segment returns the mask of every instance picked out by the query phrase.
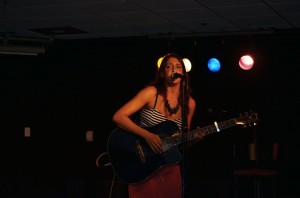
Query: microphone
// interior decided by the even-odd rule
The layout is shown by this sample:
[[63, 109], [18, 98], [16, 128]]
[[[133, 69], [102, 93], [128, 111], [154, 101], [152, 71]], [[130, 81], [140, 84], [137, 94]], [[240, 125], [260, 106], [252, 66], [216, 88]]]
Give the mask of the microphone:
[[178, 78], [183, 78], [183, 74], [178, 73], [176, 72], [172, 72], [171, 77], [173, 81]]

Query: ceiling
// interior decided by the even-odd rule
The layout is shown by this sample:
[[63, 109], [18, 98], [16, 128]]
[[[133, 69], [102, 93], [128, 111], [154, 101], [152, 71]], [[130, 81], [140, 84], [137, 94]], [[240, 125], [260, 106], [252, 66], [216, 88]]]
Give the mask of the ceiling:
[[296, 29], [300, 27], [300, 0], [0, 0], [1, 4], [0, 27], [0, 37], [8, 37], [66, 39], [112, 38], [121, 37], [136, 37], [143, 36], [156, 38], [161, 37], [180, 37], [210, 35], [214, 35], [273, 32], [275, 30], [292, 29]]

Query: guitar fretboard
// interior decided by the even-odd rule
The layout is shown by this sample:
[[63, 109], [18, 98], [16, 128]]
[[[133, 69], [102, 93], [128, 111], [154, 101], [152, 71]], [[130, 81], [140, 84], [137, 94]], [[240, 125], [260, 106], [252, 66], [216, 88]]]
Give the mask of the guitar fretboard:
[[[256, 112], [251, 114], [247, 114], [246, 116], [242, 117], [234, 118], [224, 121], [217, 123], [219, 122], [214, 122], [214, 124], [202, 128], [198, 128], [195, 130], [190, 131], [184, 134], [184, 142], [190, 141], [196, 138], [197, 137], [197, 133], [202, 133], [204, 136], [212, 133], [219, 132], [222, 130], [238, 125], [243, 125], [248, 124], [252, 122], [255, 124], [255, 123], [258, 119], [257, 120], [257, 116]], [[177, 146], [182, 143], [182, 138], [181, 133], [178, 132], [167, 138], [166, 137], [166, 141], [164, 145], [165, 150], [166, 150], [174, 146]]]
[[218, 123], [216, 121], [215, 124], [211, 125], [209, 125], [209, 126], [194, 130], [195, 131], [190, 131], [193, 133], [202, 132], [206, 135], [213, 133], [218, 132], [227, 128], [229, 128], [236, 125], [236, 121], [235, 119], [232, 119]]
[[[215, 122], [213, 125], [211, 125], [201, 128], [197, 128], [196, 130], [190, 131], [185, 134], [185, 141], [190, 141], [194, 139], [197, 137], [196, 134], [201, 132], [205, 135], [207, 135], [213, 133], [218, 132], [227, 128], [237, 125], [236, 119], [231, 119], [229, 120], [220, 122], [220, 123]], [[168, 139], [168, 147], [176, 146], [182, 143], [182, 136], [179, 134], [175, 134], [175, 135], [169, 138]]]

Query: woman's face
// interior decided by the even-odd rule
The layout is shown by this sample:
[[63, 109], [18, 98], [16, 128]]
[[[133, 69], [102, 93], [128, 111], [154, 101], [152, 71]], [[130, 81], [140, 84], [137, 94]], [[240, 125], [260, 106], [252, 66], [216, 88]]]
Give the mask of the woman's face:
[[[164, 75], [167, 79], [171, 79], [173, 81], [171, 77], [173, 72], [181, 74], [183, 74], [183, 67], [182, 65], [177, 58], [171, 57], [167, 60], [164, 70]], [[180, 79], [179, 77], [178, 79]]]

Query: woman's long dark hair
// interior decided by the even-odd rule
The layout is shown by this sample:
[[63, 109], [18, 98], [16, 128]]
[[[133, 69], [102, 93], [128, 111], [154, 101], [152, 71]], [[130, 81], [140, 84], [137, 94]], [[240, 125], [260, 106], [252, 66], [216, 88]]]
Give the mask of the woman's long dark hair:
[[[177, 59], [181, 64], [183, 67], [183, 77], [181, 80], [185, 82], [184, 86], [183, 87], [185, 90], [185, 95], [184, 102], [185, 100], [184, 109], [185, 107], [187, 114], [189, 111], [188, 104], [189, 98], [191, 91], [189, 84], [189, 80], [188, 75], [186, 71], [185, 65], [181, 57], [176, 54], [172, 53], [167, 53], [163, 58], [160, 66], [157, 71], [154, 81], [149, 84], [152, 85], [156, 87], [158, 91], [158, 93], [162, 95], [165, 100], [167, 99], [166, 93], [166, 89], [164, 75], [164, 70], [167, 64], [168, 59], [172, 57]], [[180, 106], [182, 103], [182, 99], [179, 95], [179, 99], [178, 99]], [[183, 90], [180, 90], [180, 94], [181, 96], [181, 91]]]

